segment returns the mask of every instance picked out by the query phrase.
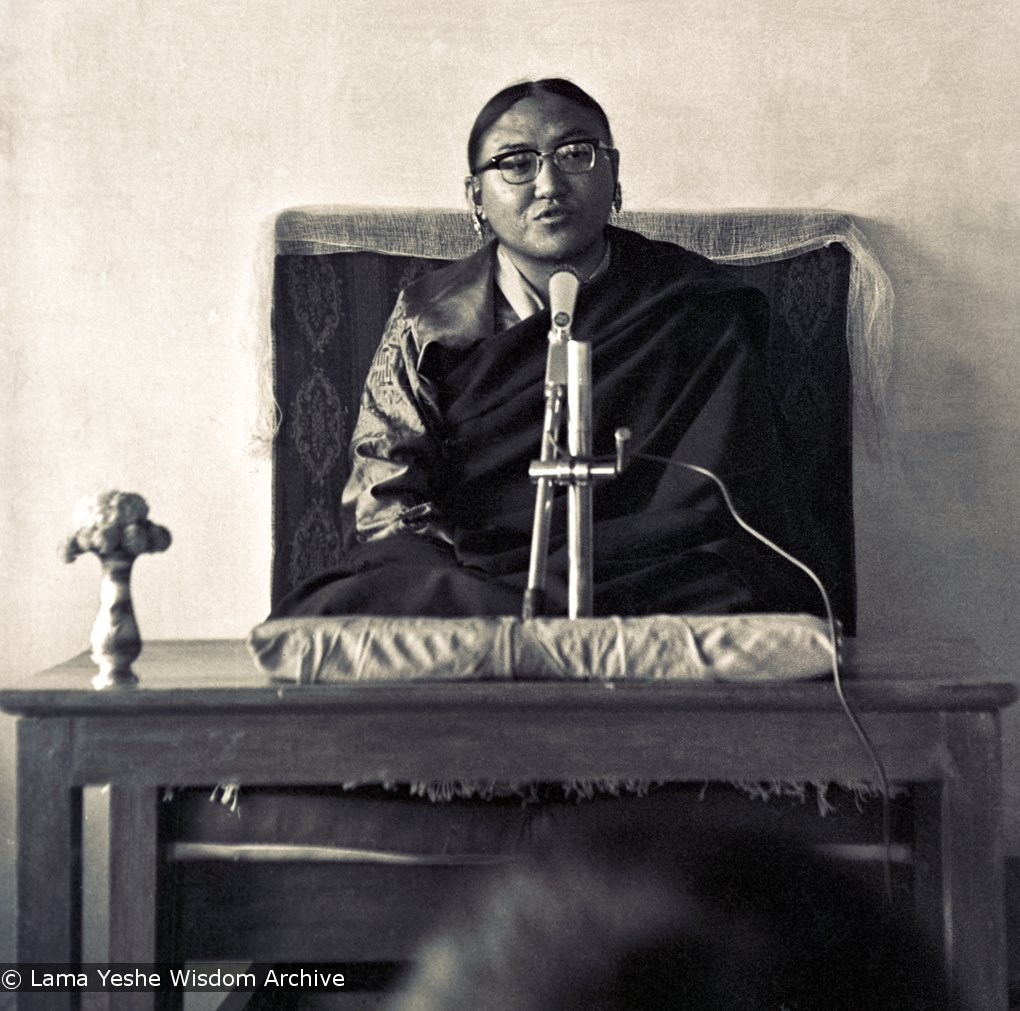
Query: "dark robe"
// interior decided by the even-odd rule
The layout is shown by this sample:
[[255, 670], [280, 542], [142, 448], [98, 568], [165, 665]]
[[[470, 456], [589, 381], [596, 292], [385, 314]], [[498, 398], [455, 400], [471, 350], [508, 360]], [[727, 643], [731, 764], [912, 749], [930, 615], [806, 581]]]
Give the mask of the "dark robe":
[[[580, 289], [573, 334], [592, 345], [594, 452], [611, 456], [617, 426], [632, 429], [632, 461], [620, 478], [594, 486], [594, 608], [596, 615], [818, 610], [813, 588], [802, 574], [739, 528], [710, 480], [671, 463], [687, 462], [711, 470], [725, 482], [743, 518], [793, 553], [810, 534], [791, 486], [757, 349], [767, 333], [767, 304], [761, 293], [736, 281], [695, 253], [612, 228], [609, 269]], [[520, 613], [527, 576], [535, 492], [527, 467], [538, 456], [549, 324], [548, 310], [497, 332], [500, 294], [494, 289], [491, 248], [420, 279], [404, 293], [406, 317], [421, 351], [417, 379], [428, 395], [429, 452], [413, 459], [441, 536], [424, 535], [408, 523], [407, 531], [358, 541], [346, 516], [348, 547], [342, 567], [319, 575], [278, 604], [273, 616], [353, 613], [451, 616]], [[561, 488], [554, 504], [548, 571], [546, 614], [565, 614], [567, 593], [566, 494]]]

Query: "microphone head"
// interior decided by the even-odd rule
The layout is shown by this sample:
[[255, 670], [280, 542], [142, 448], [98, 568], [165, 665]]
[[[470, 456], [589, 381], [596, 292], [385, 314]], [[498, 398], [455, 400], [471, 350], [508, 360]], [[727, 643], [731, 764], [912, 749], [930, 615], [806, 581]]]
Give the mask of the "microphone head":
[[553, 325], [560, 329], [567, 329], [572, 325], [578, 291], [580, 284], [580, 278], [573, 268], [564, 266], [558, 268], [551, 276], [549, 282], [549, 302], [551, 318]]

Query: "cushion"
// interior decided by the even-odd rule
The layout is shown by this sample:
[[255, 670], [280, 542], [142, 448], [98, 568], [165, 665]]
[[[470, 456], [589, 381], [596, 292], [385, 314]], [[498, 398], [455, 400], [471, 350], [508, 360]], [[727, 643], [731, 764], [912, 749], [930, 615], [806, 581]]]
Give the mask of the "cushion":
[[817, 678], [832, 671], [833, 646], [827, 621], [803, 614], [744, 614], [713, 616], [659, 615], [629, 618], [400, 618], [352, 616], [272, 619], [253, 628], [247, 643], [257, 665], [270, 679], [301, 684], [374, 680], [565, 679], [628, 680], [785, 681]]

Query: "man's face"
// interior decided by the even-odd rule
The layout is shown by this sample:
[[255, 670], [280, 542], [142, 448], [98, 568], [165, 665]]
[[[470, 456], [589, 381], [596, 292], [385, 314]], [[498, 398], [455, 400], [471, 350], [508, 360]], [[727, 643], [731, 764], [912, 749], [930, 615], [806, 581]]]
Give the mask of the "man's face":
[[[616, 180], [616, 153], [599, 150], [592, 171], [570, 175], [556, 166], [551, 156], [543, 157], [536, 179], [519, 185], [507, 182], [495, 167], [478, 173], [473, 196], [501, 244], [520, 267], [541, 269], [549, 265], [581, 261], [602, 248], [602, 232], [610, 214]], [[485, 134], [480, 147], [479, 165], [500, 154], [522, 149], [550, 152], [570, 140], [592, 139], [608, 145], [610, 139], [596, 114], [557, 95], [539, 94], [521, 100], [499, 118]]]

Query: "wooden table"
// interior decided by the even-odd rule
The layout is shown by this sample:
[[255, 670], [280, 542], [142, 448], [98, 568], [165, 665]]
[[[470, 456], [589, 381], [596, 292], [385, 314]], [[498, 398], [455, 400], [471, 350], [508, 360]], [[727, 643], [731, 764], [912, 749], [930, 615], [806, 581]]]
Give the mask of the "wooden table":
[[[88, 686], [94, 668], [85, 654], [35, 677], [23, 686], [0, 691], [0, 707], [18, 717], [17, 748], [18, 961], [74, 964], [81, 956], [81, 791], [85, 785], [111, 785], [110, 961], [158, 962], [156, 899], [159, 852], [156, 799], [162, 786], [232, 782], [273, 784], [490, 778], [513, 781], [608, 777], [686, 781], [733, 780], [875, 781], [873, 764], [842, 712], [831, 683], [756, 684], [499, 682], [277, 686], [264, 682], [240, 641], [149, 642], [136, 666], [138, 688], [97, 693]], [[1007, 1008], [999, 711], [1017, 696], [1013, 684], [998, 682], [965, 644], [860, 642], [847, 647], [846, 692], [895, 783], [918, 783], [915, 864], [919, 910], [940, 929], [950, 973], [980, 1011]], [[75, 994], [35, 994], [31, 1007], [73, 1008]], [[118, 994], [117, 1006], [152, 1006], [152, 994]]]

